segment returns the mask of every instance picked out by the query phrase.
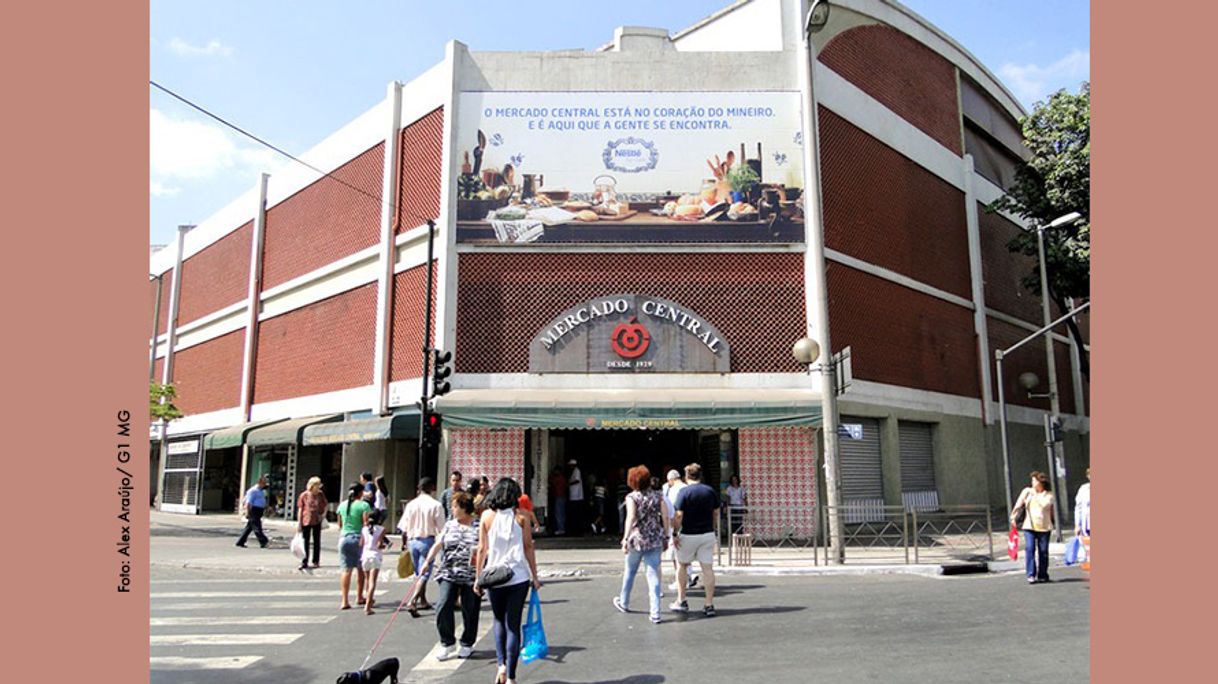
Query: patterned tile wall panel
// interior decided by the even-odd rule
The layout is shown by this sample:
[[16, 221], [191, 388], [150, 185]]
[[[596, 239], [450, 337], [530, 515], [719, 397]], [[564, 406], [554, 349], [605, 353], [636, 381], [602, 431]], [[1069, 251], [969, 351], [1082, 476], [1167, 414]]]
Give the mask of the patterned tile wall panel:
[[731, 346], [732, 372], [797, 372], [801, 369], [790, 353], [792, 343], [806, 330], [802, 253], [604, 253], [563, 254], [549, 253], [519, 254], [468, 253], [460, 256], [458, 303], [456, 371], [470, 373], [527, 373], [529, 340], [557, 314], [578, 303], [599, 296], [621, 292], [635, 292], [670, 299], [699, 313], [721, 331]]
[[401, 180], [401, 193], [398, 205], [399, 218], [397, 232], [401, 232], [422, 224], [428, 219], [437, 219], [440, 209], [443, 142], [443, 108], [438, 108], [403, 129], [401, 135], [402, 154], [399, 176]]
[[263, 261], [263, 289], [269, 289], [375, 244], [379, 240], [384, 144], [379, 143], [267, 211]]
[[962, 153], [962, 137], [955, 68], [951, 63], [930, 49], [897, 29], [882, 25], [867, 25], [849, 29], [831, 39], [818, 56], [819, 60], [885, 106], [958, 155]]
[[376, 282], [361, 287], [264, 321], [259, 326], [254, 395], [254, 402], [266, 402], [364, 386], [372, 383], [375, 333]]
[[747, 519], [747, 531], [761, 538], [780, 539], [790, 533], [796, 538], [806, 539], [811, 537], [815, 528], [816, 458], [816, 432], [810, 429], [793, 429], [764, 428], [760, 429], [739, 429], [738, 434], [738, 453], [741, 481], [748, 489], [750, 512]]
[[826, 108], [820, 108], [826, 246], [965, 298], [971, 298], [971, 291], [965, 197], [961, 191]]
[[252, 220], [183, 262], [182, 291], [178, 321], [186, 323], [245, 299], [248, 295], [250, 254], [253, 230]]
[[241, 329], [177, 352], [174, 364], [174, 384], [178, 394], [175, 404], [186, 416], [240, 406], [242, 368], [245, 330]]
[[[423, 329], [426, 300], [426, 271], [422, 265], [395, 275], [394, 283], [393, 320], [391, 334], [391, 381], [422, 377], [422, 349], [424, 345]], [[435, 328], [435, 302], [433, 298], [432, 309], [432, 334]]]
[[830, 263], [827, 270], [831, 338], [835, 352], [848, 345], [852, 347], [853, 375], [860, 379], [963, 396], [980, 398], [979, 361], [971, 310], [839, 264]]
[[493, 485], [502, 477], [511, 477], [524, 487], [525, 430], [521, 428], [480, 428], [476, 429], [449, 429], [448, 436], [450, 451], [450, 461], [449, 470], [457, 470], [463, 473], [467, 480], [485, 475]]

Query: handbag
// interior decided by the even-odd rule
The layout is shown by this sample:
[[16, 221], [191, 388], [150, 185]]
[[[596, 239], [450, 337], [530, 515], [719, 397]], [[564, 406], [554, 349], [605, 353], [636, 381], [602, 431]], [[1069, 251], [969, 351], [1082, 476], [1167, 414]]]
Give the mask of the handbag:
[[1014, 524], [1017, 528], [1021, 527], [1026, 518], [1027, 513], [1026, 504], [1020, 504], [1016, 509]]
[[538, 591], [534, 589], [531, 593], [529, 609], [526, 621], [523, 627], [522, 636], [523, 643], [521, 648], [520, 657], [522, 663], [527, 664], [536, 660], [543, 659], [548, 655], [548, 645], [542, 621], [541, 604]]
[[1018, 559], [1019, 535], [1019, 529], [1014, 525], [1011, 526], [1008, 538], [1008, 552], [1010, 560], [1014, 561]]
[[1081, 538], [1076, 536], [1066, 545], [1063, 560], [1068, 567], [1079, 562], [1080, 551], [1082, 544]]
[[505, 565], [495, 565], [484, 570], [480, 575], [478, 581], [479, 586], [483, 588], [491, 588], [500, 586], [511, 580], [514, 574], [513, 569]]
[[304, 560], [306, 556], [304, 544], [304, 538], [303, 533], [298, 531], [293, 538], [290, 545], [291, 552], [298, 560]]
[[400, 553], [396, 571], [399, 578], [406, 578], [414, 575], [415, 571], [410, 551], [404, 548]]

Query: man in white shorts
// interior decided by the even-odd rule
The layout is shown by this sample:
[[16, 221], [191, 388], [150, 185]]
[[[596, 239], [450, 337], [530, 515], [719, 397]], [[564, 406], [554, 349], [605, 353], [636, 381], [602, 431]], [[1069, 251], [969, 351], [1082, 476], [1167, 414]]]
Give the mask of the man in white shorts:
[[686, 598], [689, 566], [696, 560], [701, 567], [706, 599], [703, 612], [706, 617], [715, 617], [714, 599], [715, 579], [713, 571], [713, 562], [718, 529], [718, 514], [720, 499], [714, 489], [702, 483], [701, 467], [697, 464], [691, 464], [685, 467], [686, 485], [677, 495], [674, 527], [678, 530], [674, 543], [678, 565], [677, 578], [677, 599], [669, 608], [675, 612], [688, 612], [688, 606]]
[[[675, 521], [675, 506], [678, 493], [687, 485], [681, 478], [681, 473], [673, 468], [666, 473], [666, 482], [661, 490], [668, 507], [670, 521]], [[676, 552], [673, 542], [673, 528], [669, 528], [668, 532], [669, 540], [669, 546], [665, 554], [665, 560], [672, 561], [673, 575], [673, 580], [669, 586], [670, 591], [677, 591], [677, 576], [679, 568], [676, 558]], [[698, 576], [695, 569], [689, 576], [687, 588], [693, 588], [698, 583]]]

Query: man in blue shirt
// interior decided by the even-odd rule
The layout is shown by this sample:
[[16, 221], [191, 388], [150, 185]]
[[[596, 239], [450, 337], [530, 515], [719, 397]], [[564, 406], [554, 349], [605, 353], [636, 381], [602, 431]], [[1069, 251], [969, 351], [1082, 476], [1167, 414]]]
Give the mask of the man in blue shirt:
[[702, 483], [702, 468], [696, 463], [685, 466], [687, 486], [679, 491], [675, 503], [676, 515], [672, 524], [677, 532], [674, 539], [675, 555], [678, 564], [677, 579], [677, 599], [669, 608], [675, 612], [688, 612], [687, 596], [689, 567], [696, 560], [701, 567], [706, 599], [703, 611], [706, 617], [714, 617], [716, 613], [714, 606], [715, 580], [713, 562], [718, 530], [720, 500], [717, 492], [709, 486]]
[[243, 511], [247, 518], [247, 524], [235, 546], [245, 548], [247, 540], [251, 532], [255, 534], [262, 548], [266, 548], [269, 542], [262, 528], [262, 518], [266, 505], [266, 495], [264, 490], [267, 486], [267, 481], [265, 477], [259, 477], [257, 483], [246, 492], [242, 503]]

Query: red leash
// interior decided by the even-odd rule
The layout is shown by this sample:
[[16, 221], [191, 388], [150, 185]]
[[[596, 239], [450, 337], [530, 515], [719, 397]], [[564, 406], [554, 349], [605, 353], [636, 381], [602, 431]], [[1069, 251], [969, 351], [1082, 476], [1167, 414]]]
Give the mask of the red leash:
[[410, 586], [390, 620], [386, 625], [362, 664], [359, 670], [364, 670], [370, 661], [373, 655], [382, 642], [389, 629], [406, 603], [408, 598], [413, 595], [415, 588], [422, 577], [417, 575], [415, 580]]

